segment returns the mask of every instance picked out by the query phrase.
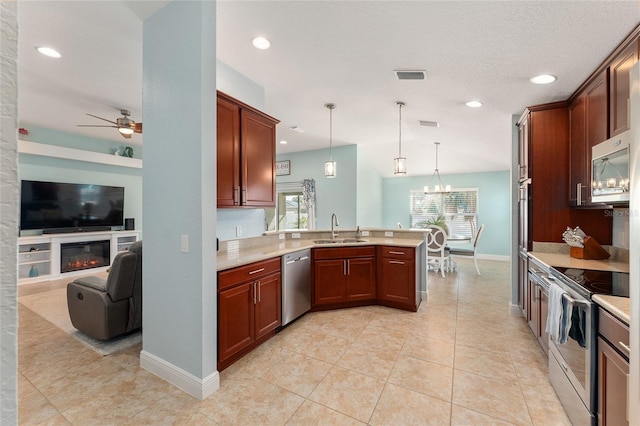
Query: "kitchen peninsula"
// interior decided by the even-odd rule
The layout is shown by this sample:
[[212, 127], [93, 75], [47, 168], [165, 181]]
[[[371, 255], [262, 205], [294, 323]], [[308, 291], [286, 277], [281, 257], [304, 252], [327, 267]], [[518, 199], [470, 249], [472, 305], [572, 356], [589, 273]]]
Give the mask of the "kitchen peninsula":
[[305, 232], [279, 233], [253, 238], [223, 242], [217, 256], [218, 288], [218, 369], [222, 370], [276, 334], [282, 326], [282, 279], [285, 266], [280, 257], [303, 250], [310, 250], [311, 266], [306, 282], [310, 283], [308, 302], [312, 311], [335, 309], [371, 305], [379, 305], [416, 312], [427, 291], [424, 231], [391, 231], [377, 230], [363, 233], [363, 238], [345, 238], [350, 232], [342, 231], [341, 238], [332, 239], [329, 232]]

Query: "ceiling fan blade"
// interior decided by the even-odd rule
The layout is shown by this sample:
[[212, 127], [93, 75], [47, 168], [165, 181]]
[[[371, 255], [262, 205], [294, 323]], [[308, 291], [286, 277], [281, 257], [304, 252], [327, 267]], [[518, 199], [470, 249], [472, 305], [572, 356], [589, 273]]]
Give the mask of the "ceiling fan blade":
[[131, 138], [131, 134], [126, 134], [120, 133], [123, 137], [129, 139]]
[[77, 125], [77, 127], [99, 127], [114, 128], [118, 128], [117, 126], [99, 125]]
[[142, 123], [135, 123], [134, 130], [135, 133], [142, 133]]
[[117, 125], [118, 123], [98, 116], [92, 114], [86, 113], [86, 115], [96, 118], [101, 120], [106, 121], [110, 123], [115, 124]]

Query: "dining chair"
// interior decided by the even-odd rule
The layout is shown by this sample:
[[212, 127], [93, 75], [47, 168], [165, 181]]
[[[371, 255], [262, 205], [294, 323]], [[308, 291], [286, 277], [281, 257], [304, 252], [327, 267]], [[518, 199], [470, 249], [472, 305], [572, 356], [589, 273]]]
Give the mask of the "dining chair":
[[427, 265], [433, 267], [436, 272], [439, 270], [443, 278], [445, 277], [445, 269], [448, 268], [450, 256], [450, 249], [446, 246], [447, 240], [447, 235], [443, 228], [435, 225], [430, 225], [426, 228], [430, 231], [426, 233], [427, 249]]
[[477, 262], [477, 247], [481, 236], [484, 229], [484, 223], [478, 229], [478, 230], [474, 237], [473, 242], [473, 249], [450, 249], [450, 256], [462, 256], [473, 257], [475, 267], [478, 275], [481, 276]]

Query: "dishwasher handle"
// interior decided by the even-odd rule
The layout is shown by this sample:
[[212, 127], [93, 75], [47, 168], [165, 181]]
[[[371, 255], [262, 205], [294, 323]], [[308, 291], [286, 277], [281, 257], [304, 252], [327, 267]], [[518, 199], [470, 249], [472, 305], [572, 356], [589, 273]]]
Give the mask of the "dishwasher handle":
[[298, 258], [286, 261], [287, 266], [288, 265], [294, 263], [298, 261], [301, 261], [309, 259], [309, 256], [301, 256], [303, 257], [298, 257]]

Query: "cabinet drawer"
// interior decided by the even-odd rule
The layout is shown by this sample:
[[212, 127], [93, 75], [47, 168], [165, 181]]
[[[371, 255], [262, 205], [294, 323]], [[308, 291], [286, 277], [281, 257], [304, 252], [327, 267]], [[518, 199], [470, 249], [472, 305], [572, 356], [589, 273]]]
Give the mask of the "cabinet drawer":
[[371, 246], [367, 246], [365, 247], [349, 247], [327, 248], [318, 248], [314, 249], [314, 259], [333, 259], [338, 258], [342, 259], [356, 257], [375, 257], [375, 247]]
[[614, 347], [628, 358], [629, 356], [629, 330], [628, 326], [616, 318], [604, 309], [600, 308], [599, 311], [599, 334], [611, 343]]
[[381, 250], [382, 256], [386, 258], [390, 258], [394, 259], [411, 261], [415, 259], [415, 249], [407, 247], [381, 246]]
[[281, 257], [258, 262], [220, 272], [218, 275], [218, 289], [219, 291], [233, 286], [249, 280], [257, 279], [263, 277], [272, 273], [280, 271], [281, 261]]

